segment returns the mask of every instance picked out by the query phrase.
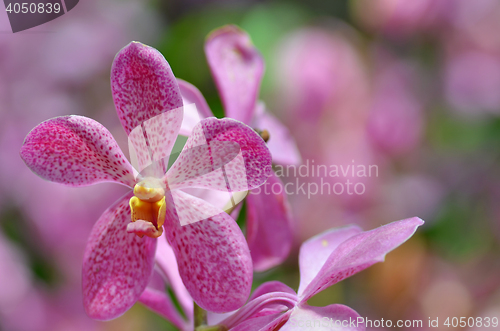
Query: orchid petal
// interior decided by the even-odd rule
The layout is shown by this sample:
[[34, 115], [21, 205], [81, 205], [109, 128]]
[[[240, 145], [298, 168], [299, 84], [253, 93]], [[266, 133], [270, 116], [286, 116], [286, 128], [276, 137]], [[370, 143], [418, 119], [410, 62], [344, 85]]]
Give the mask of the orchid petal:
[[184, 192], [201, 199], [216, 207], [220, 210], [222, 210], [229, 214], [232, 218], [236, 219], [239, 213], [241, 206], [240, 202], [248, 195], [248, 191], [238, 192], [233, 193], [229, 192], [217, 191], [208, 189], [194, 188], [181, 189]]
[[211, 214], [214, 207], [201, 200], [180, 191], [175, 191], [176, 197], [174, 202], [173, 196], [168, 197], [166, 218], [164, 226], [169, 243], [175, 253], [181, 277], [187, 289], [197, 304], [204, 309], [219, 313], [235, 310], [243, 305], [249, 296], [252, 280], [252, 264], [249, 250], [244, 237], [236, 222], [225, 213], [221, 211], [215, 216], [184, 226], [180, 224], [178, 213], [181, 199], [186, 200], [182, 205], [188, 206], [195, 205], [201, 210], [206, 210]]
[[43, 122], [33, 129], [26, 137], [20, 152], [21, 157], [26, 164], [34, 173], [47, 180], [64, 184], [70, 186], [85, 186], [101, 182], [115, 182], [130, 186], [135, 185], [134, 171], [109, 131], [99, 123], [89, 118], [81, 116], [64, 116], [54, 118]]
[[318, 273], [307, 286], [299, 295], [304, 302], [317, 293], [334, 284], [378, 262], [382, 262], [385, 258], [386, 254], [400, 245], [410, 238], [414, 233], [418, 227], [424, 223], [421, 219], [415, 217], [400, 221], [394, 222], [370, 231], [364, 232], [353, 236], [340, 244], [330, 255]]
[[99, 320], [108, 320], [118, 317], [131, 307], [137, 301], [147, 285], [153, 270], [156, 245], [156, 240], [149, 237], [140, 238], [134, 234], [127, 233], [126, 228], [131, 219], [129, 201], [133, 193], [128, 193], [107, 210], [103, 214], [94, 226], [90, 235], [84, 255], [82, 278], [85, 310], [90, 317]]
[[129, 133], [129, 147], [132, 163], [139, 173], [151, 165], [155, 166], [149, 174], [144, 174], [147, 176], [159, 177], [163, 176], [166, 170], [168, 162], [165, 162], [167, 157], [170, 155], [183, 120], [183, 106], [166, 112], [153, 117], [143, 122], [142, 125], [135, 128]]
[[166, 319], [170, 322], [175, 326], [181, 330], [188, 330], [188, 323], [180, 316], [170, 298], [163, 292], [148, 288], [146, 288], [144, 292], [140, 295], [139, 301], [150, 309]]
[[[246, 305], [219, 323], [229, 329], [241, 323], [246, 320], [261, 316], [264, 316], [286, 311], [292, 309], [297, 305], [298, 301], [296, 293], [278, 292], [272, 292], [268, 293], [263, 293], [247, 303]], [[276, 284], [273, 285], [277, 288]]]
[[286, 311], [288, 312], [282, 313], [283, 312], [262, 316], [256, 317], [248, 319], [231, 329], [231, 331], [268, 331], [279, 330], [281, 325], [283, 325], [290, 317], [292, 310]]
[[137, 42], [132, 42], [119, 51], [113, 62], [111, 73], [111, 87], [114, 101], [118, 116], [127, 134], [146, 121], [158, 115], [183, 106], [181, 95], [176, 80], [168, 63], [160, 52], [153, 48]]
[[234, 26], [229, 25], [212, 32], [208, 37], [205, 46], [205, 51], [209, 66], [213, 76], [223, 103], [226, 116], [240, 121], [249, 125], [252, 118], [264, 70], [264, 62], [262, 57], [252, 43], [247, 33]]
[[172, 289], [177, 299], [185, 314], [186, 314], [190, 320], [193, 316], [193, 301], [182, 281], [179, 272], [175, 255], [172, 248], [169, 244], [164, 233], [158, 240], [156, 258], [156, 262], [167, 279], [169, 287]]
[[280, 331], [301, 330], [310, 330], [312, 329], [322, 331], [332, 330], [339, 331], [364, 331], [365, 329], [364, 323], [358, 326], [358, 318], [361, 318], [357, 312], [346, 306], [338, 304], [334, 304], [324, 307], [315, 307], [306, 305], [302, 305], [294, 309], [288, 321], [281, 327]]
[[[281, 180], [272, 172], [265, 185], [266, 190], [261, 188], [251, 192], [247, 197], [247, 240], [252, 256], [255, 271], [264, 271], [282, 263], [287, 257], [291, 249], [294, 237], [290, 208], [288, 204]], [[279, 186], [281, 189], [275, 191], [275, 186]]]
[[255, 289], [250, 298], [249, 301], [251, 301], [257, 297], [261, 296], [268, 293], [276, 292], [280, 292], [289, 293], [295, 295], [296, 295], [296, 293], [293, 289], [286, 285], [278, 281], [269, 281], [262, 284], [258, 287]]
[[151, 222], [142, 220], [138, 220], [136, 221], [128, 224], [126, 230], [129, 233], [134, 233], [140, 236], [144, 236], [145, 235], [156, 238], [160, 236], [161, 236], [162, 232], [159, 231]]
[[192, 108], [185, 109], [183, 122], [179, 133], [186, 136], [190, 135], [195, 125], [201, 120], [209, 117], [213, 117], [213, 114], [205, 99], [199, 90], [193, 85], [181, 79], [176, 79], [183, 99], [184, 107], [188, 105], [194, 104], [196, 107], [194, 112]]
[[305, 289], [317, 275], [329, 257], [337, 248], [340, 244], [353, 236], [363, 232], [361, 228], [355, 225], [328, 230], [305, 241], [301, 246], [299, 254], [300, 283], [298, 291], [299, 297]]
[[240, 122], [226, 118], [222, 119], [208, 118], [197, 124], [178, 158], [169, 170], [164, 179], [171, 189], [194, 187], [211, 189], [232, 192], [244, 191], [258, 187], [266, 181], [271, 171], [271, 155], [263, 140], [254, 130]]
[[267, 130], [271, 138], [267, 141], [267, 145], [272, 155], [274, 163], [289, 165], [297, 165], [302, 162], [301, 157], [294, 139], [286, 126], [284, 126], [281, 122], [268, 112], [265, 110], [264, 103], [260, 102], [257, 106], [256, 114], [253, 120], [253, 127], [257, 128], [260, 130]]

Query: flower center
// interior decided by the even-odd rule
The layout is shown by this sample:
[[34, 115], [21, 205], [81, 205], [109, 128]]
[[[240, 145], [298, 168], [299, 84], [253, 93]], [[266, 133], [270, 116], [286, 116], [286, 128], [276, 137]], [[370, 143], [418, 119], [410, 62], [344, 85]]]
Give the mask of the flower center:
[[164, 184], [159, 180], [155, 178], [146, 178], [135, 185], [134, 190], [134, 196], [130, 199], [129, 203], [131, 210], [131, 217], [132, 223], [128, 224], [127, 228], [127, 232], [133, 233], [137, 234], [141, 238], [145, 235], [154, 238], [161, 236], [166, 213], [165, 188]]

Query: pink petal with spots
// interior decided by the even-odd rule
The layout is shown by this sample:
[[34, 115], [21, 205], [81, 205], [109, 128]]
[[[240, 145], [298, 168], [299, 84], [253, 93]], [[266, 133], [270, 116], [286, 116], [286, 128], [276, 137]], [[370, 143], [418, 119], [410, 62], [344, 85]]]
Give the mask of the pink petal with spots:
[[208, 37], [205, 46], [205, 51], [209, 66], [213, 76], [223, 103], [226, 116], [250, 125], [256, 103], [264, 70], [264, 63], [263, 58], [252, 43], [247, 33], [234, 26], [229, 25], [212, 32]]
[[170, 298], [163, 292], [148, 288], [147, 287], [140, 297], [139, 301], [150, 309], [164, 318], [181, 330], [190, 330], [190, 326], [188, 322], [184, 320], [178, 312], [175, 306], [172, 302]]
[[256, 114], [253, 120], [253, 125], [252, 126], [260, 130], [267, 130], [271, 138], [267, 141], [267, 145], [272, 155], [274, 163], [289, 165], [297, 165], [302, 163], [301, 157], [294, 139], [288, 129], [282, 123], [266, 110], [264, 105], [261, 101], [257, 106]]
[[[287, 258], [292, 246], [294, 237], [291, 213], [281, 180], [272, 171], [272, 174], [263, 186], [253, 191], [247, 196], [247, 241], [252, 255], [254, 270], [259, 271], [264, 271], [280, 264]], [[280, 187], [279, 191], [276, 187]]]
[[[226, 118], [222, 119], [206, 118], [196, 125], [181, 154], [172, 167], [168, 171], [165, 179], [171, 189], [178, 188], [198, 187], [231, 192], [244, 191], [255, 188], [263, 184], [271, 174], [271, 155], [263, 140], [254, 130], [240, 122]], [[234, 158], [235, 148], [235, 142], [241, 152]]]
[[183, 118], [183, 107], [169, 110], [165, 113], [160, 114], [145, 121], [142, 125], [135, 128], [129, 133], [129, 146], [132, 163], [135, 168], [140, 172], [152, 165], [155, 167], [152, 173], [144, 174], [143, 175], [160, 178], [165, 174], [168, 163], [168, 157], [169, 157], [177, 137]]
[[85, 186], [101, 182], [116, 182], [133, 187], [135, 183], [133, 168], [127, 160], [109, 131], [99, 123], [89, 118], [81, 116], [64, 116], [51, 119], [41, 123], [30, 132], [26, 137], [20, 152], [21, 157], [29, 168], [38, 175], [47, 180], [73, 186]]
[[[315, 294], [336, 283], [378, 262], [382, 262], [385, 258], [386, 254], [400, 245], [410, 238], [414, 233], [418, 227], [424, 223], [421, 219], [415, 217], [400, 221], [394, 222], [370, 231], [360, 233], [349, 238], [337, 246], [333, 252], [329, 255], [321, 269], [318, 273], [299, 295], [304, 303]], [[301, 275], [304, 267], [309, 267], [301, 265]], [[320, 248], [317, 252], [321, 252]]]
[[137, 42], [131, 42], [118, 53], [114, 60], [111, 72], [111, 87], [114, 101], [118, 116], [127, 134], [146, 121], [156, 116], [174, 109], [182, 107], [182, 99], [177, 82], [168, 63], [156, 49]]
[[131, 307], [137, 301], [147, 285], [153, 270], [156, 245], [156, 239], [148, 237], [139, 238], [136, 234], [127, 233], [126, 229], [131, 220], [129, 201], [133, 193], [129, 193], [117, 201], [113, 206], [106, 210], [94, 226], [91, 233], [84, 253], [82, 279], [85, 312], [92, 318], [100, 320], [107, 320], [115, 318], [121, 315]]
[[184, 106], [185, 107], [189, 105], [195, 105], [195, 107], [188, 107], [188, 109], [185, 109], [183, 122], [179, 133], [186, 136], [190, 135], [195, 125], [201, 120], [209, 117], [213, 117], [213, 114], [208, 105], [205, 99], [199, 90], [193, 85], [181, 79], [177, 79], [177, 80], [182, 97]]
[[352, 309], [346, 306], [338, 304], [334, 304], [323, 307], [316, 307], [305, 305], [295, 308], [291, 314], [290, 318], [280, 329], [281, 331], [300, 330], [310, 330], [327, 331], [331, 330], [340, 331], [364, 331], [365, 329], [364, 323], [357, 324], [357, 320], [360, 315]]
[[333, 251], [342, 243], [353, 236], [364, 231], [359, 227], [355, 225], [351, 225], [343, 228], [335, 228], [324, 232], [309, 239], [302, 244], [300, 248], [299, 257], [300, 281], [298, 292], [300, 296], [305, 289], [317, 275]]
[[[252, 280], [252, 263], [249, 250], [244, 237], [235, 221], [223, 212], [215, 216], [189, 225], [181, 226], [178, 215], [171, 196], [167, 196], [167, 212], [164, 227], [167, 238], [176, 256], [180, 275], [187, 289], [197, 304], [204, 309], [219, 313], [232, 311], [242, 306], [246, 301], [250, 292]], [[202, 201], [185, 193], [177, 191], [177, 203], [181, 197], [187, 200], [184, 205], [195, 204], [202, 205]]]

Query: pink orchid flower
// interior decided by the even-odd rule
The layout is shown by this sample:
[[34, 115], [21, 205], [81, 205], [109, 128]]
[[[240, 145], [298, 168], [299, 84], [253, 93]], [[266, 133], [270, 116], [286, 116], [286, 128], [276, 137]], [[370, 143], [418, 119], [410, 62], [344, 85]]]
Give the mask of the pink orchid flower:
[[[314, 328], [320, 330], [365, 330], [359, 314], [349, 307], [339, 304], [334, 304], [324, 307], [315, 307], [307, 305], [307, 300], [316, 294], [340, 281], [385, 259], [385, 255], [409, 239], [420, 225], [424, 223], [421, 219], [415, 217], [391, 223], [373, 230], [364, 232], [357, 226], [351, 226], [329, 230], [306, 241], [302, 244], [299, 255], [300, 281], [298, 293], [279, 281], [271, 281], [263, 284], [255, 290], [249, 302], [236, 312], [218, 324], [232, 331], [309, 330], [315, 321], [321, 321], [321, 327]], [[325, 325], [325, 318], [329, 318], [329, 324]]]
[[[240, 121], [260, 131], [263, 136], [270, 135], [267, 144], [275, 162], [282, 164], [300, 164], [301, 158], [294, 141], [288, 129], [273, 116], [266, 111], [263, 103], [257, 100], [262, 77], [264, 72], [264, 61], [261, 55], [252, 43], [248, 34], [235, 26], [225, 26], [214, 31], [208, 36], [205, 46], [205, 51], [210, 69], [224, 106], [226, 116]], [[247, 240], [253, 260], [254, 270], [263, 271], [282, 263], [289, 253], [293, 242], [293, 230], [291, 213], [281, 180], [273, 173], [266, 183], [267, 189], [250, 192], [246, 199], [247, 205], [246, 225], [247, 233]], [[182, 96], [189, 103], [195, 103], [199, 112], [199, 117], [203, 118], [213, 116], [211, 111], [201, 93], [192, 85], [179, 79], [178, 81]], [[189, 133], [196, 120], [184, 121], [180, 132]]]
[[[156, 176], [144, 177], [149, 168], [147, 163], [148, 157], [156, 169], [164, 167], [163, 159], [168, 156], [174, 144], [183, 116], [183, 103], [177, 82], [167, 62], [156, 49], [133, 41], [115, 56], [111, 73], [111, 85], [114, 102], [122, 125], [136, 147], [142, 142], [146, 149], [135, 149], [132, 157], [140, 166], [137, 172], [131, 165], [108, 130], [96, 121], [82, 116], [66, 116], [54, 118], [41, 123], [28, 134], [21, 149], [21, 157], [29, 168], [42, 178], [70, 186], [85, 186], [103, 182], [114, 182], [134, 188], [103, 213], [91, 231], [83, 261], [83, 290], [85, 310], [91, 318], [106, 320], [120, 316], [134, 304], [144, 291], [153, 272], [157, 240], [165, 227], [165, 235], [175, 254], [181, 278], [194, 301], [204, 309], [216, 312], [227, 312], [241, 307], [249, 296], [252, 279], [252, 261], [246, 241], [237, 224], [229, 215], [204, 201], [184, 192], [184, 188], [197, 187], [227, 191], [229, 184], [232, 191], [244, 191], [255, 188], [264, 183], [270, 174], [271, 156], [262, 138], [249, 127], [235, 120], [207, 118], [197, 124], [178, 158], [166, 173], [151, 172]], [[236, 144], [238, 148], [236, 159], [244, 162], [244, 168], [228, 175], [221, 168], [234, 166], [233, 160], [227, 160], [228, 146], [232, 148]], [[138, 126], [144, 134], [141, 141], [137, 131]]]

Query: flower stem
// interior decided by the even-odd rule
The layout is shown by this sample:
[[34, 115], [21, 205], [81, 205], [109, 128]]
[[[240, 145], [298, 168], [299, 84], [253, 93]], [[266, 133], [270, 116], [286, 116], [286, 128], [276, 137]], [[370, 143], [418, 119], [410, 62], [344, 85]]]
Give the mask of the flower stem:
[[194, 302], [193, 304], [194, 316], [194, 324], [195, 330], [198, 330], [198, 327], [202, 326], [206, 326], [207, 322], [207, 312], [203, 309], [200, 307]]

